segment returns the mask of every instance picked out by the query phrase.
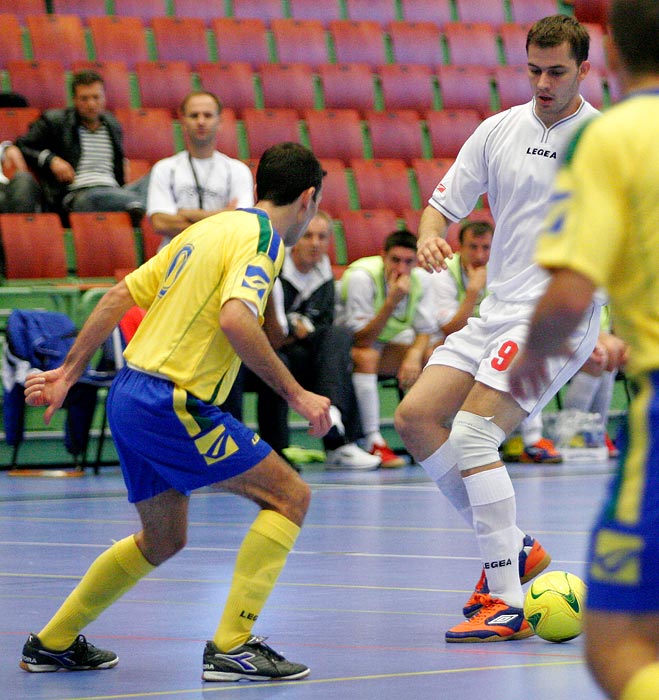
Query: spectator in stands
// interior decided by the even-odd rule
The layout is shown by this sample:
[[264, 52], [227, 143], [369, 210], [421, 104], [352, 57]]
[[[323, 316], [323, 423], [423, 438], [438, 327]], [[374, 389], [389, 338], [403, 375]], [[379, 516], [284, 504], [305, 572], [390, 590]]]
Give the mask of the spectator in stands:
[[73, 107], [47, 110], [30, 126], [28, 133], [15, 140], [30, 168], [36, 172], [42, 184], [49, 208], [62, 213], [74, 211], [127, 211], [136, 225], [144, 214], [146, 200], [143, 181], [137, 181], [125, 186], [123, 140], [122, 129], [117, 119], [105, 109], [106, 103], [103, 79], [96, 71], [86, 70], [74, 74], [71, 86]]
[[42, 194], [40, 186], [28, 169], [22, 154], [18, 148], [9, 141], [0, 142], [0, 213], [38, 212], [42, 210]]
[[353, 262], [346, 270], [341, 283], [342, 321], [354, 334], [352, 353], [354, 366], [353, 381], [365, 434], [365, 449], [382, 460], [382, 467], [401, 467], [406, 462], [390, 449], [380, 431], [380, 410], [377, 377], [396, 377], [401, 391], [409, 389], [421, 373], [430, 337], [436, 328], [434, 303], [429, 274], [416, 266], [416, 238], [410, 231], [395, 231], [387, 237], [381, 255], [365, 257]]
[[[328, 468], [363, 470], [376, 469], [381, 463], [380, 458], [361, 449], [356, 442], [363, 434], [352, 381], [352, 333], [344, 326], [334, 324], [335, 302], [335, 282], [328, 253], [332, 232], [332, 223], [328, 214], [320, 211], [311, 222], [302, 238], [287, 252], [279, 278], [281, 285], [281, 294], [272, 296], [283, 332], [279, 347], [279, 356], [302, 386], [331, 400], [332, 427], [323, 440]], [[261, 381], [248, 378], [245, 384], [258, 392], [258, 419], [260, 436], [280, 453], [289, 445], [288, 404]]]
[[188, 149], [156, 163], [152, 168], [147, 199], [147, 212], [157, 233], [163, 236], [163, 245], [191, 224], [218, 212], [243, 207], [251, 207], [254, 203], [254, 186], [251, 172], [247, 165], [216, 150], [217, 133], [221, 126], [222, 104], [213, 93], [203, 91], [190, 93], [181, 104], [180, 119]]

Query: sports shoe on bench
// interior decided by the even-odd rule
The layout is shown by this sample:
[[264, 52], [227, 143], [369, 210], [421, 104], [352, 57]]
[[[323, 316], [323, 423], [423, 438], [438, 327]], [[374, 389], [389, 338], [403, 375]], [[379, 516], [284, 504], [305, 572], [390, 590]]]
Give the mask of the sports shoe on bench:
[[89, 643], [83, 635], [79, 635], [75, 641], [67, 649], [60, 651], [51, 650], [46, 648], [35, 634], [30, 634], [24, 646], [20, 663], [20, 667], [29, 672], [54, 672], [62, 669], [74, 671], [108, 669], [117, 665], [119, 658], [114, 652], [100, 649]]
[[552, 441], [546, 438], [542, 438], [531, 446], [525, 446], [524, 450], [521, 455], [519, 461], [523, 463], [552, 464], [560, 463], [564, 460]]
[[[551, 557], [538, 541], [529, 535], [525, 535], [522, 548], [519, 554], [518, 561], [520, 581], [524, 584], [533, 579], [547, 567], [551, 561]], [[466, 618], [470, 618], [478, 612], [482, 605], [482, 595], [490, 593], [484, 568], [474, 591], [463, 608], [463, 614]]]
[[244, 679], [255, 681], [286, 680], [295, 680], [305, 677], [310, 673], [310, 669], [302, 664], [290, 662], [267, 645], [264, 637], [253, 636], [242, 645], [226, 653], [222, 653], [212, 641], [207, 641], [203, 657], [203, 668], [202, 679], [206, 681], [237, 681]]
[[334, 450], [326, 450], [326, 469], [373, 470], [378, 468], [381, 463], [381, 459], [377, 456], [369, 453], [359, 447], [353, 442], [341, 446]]
[[379, 457], [381, 461], [381, 468], [396, 468], [404, 466], [406, 462], [404, 458], [397, 455], [386, 443], [379, 444], [375, 443], [369, 450], [370, 454]]
[[521, 639], [534, 635], [533, 631], [526, 620], [522, 609], [510, 606], [499, 598], [493, 598], [488, 594], [478, 594], [480, 606], [479, 610], [473, 617], [458, 624], [446, 632], [445, 636], [446, 642], [491, 642]]

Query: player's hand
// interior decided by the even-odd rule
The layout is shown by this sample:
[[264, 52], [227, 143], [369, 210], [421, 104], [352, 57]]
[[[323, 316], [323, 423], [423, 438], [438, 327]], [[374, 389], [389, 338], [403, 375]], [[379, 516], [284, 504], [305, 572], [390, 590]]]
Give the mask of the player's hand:
[[329, 410], [331, 403], [329, 398], [314, 393], [303, 389], [290, 403], [291, 408], [298, 413], [309, 422], [309, 428], [308, 432], [311, 436], [318, 437], [322, 437], [331, 429], [331, 419]]
[[406, 274], [400, 274], [394, 270], [388, 277], [387, 282], [388, 296], [395, 305], [402, 300], [405, 296], [409, 294], [411, 281], [410, 275]]
[[34, 407], [47, 406], [44, 416], [44, 423], [48, 425], [54, 413], [62, 406], [70, 387], [69, 382], [65, 379], [62, 367], [45, 372], [35, 373], [28, 375], [25, 385], [25, 399], [27, 404]]
[[408, 391], [416, 381], [421, 373], [422, 369], [421, 364], [414, 359], [405, 357], [401, 363], [397, 376], [399, 387], [404, 391]]
[[511, 365], [509, 375], [509, 389], [513, 397], [521, 400], [539, 396], [544, 388], [549, 385], [549, 379], [544, 358], [538, 358], [528, 354], [524, 349], [516, 357]]
[[466, 270], [468, 282], [467, 283], [467, 291], [472, 291], [476, 293], [480, 293], [485, 288], [487, 279], [487, 267], [483, 265], [479, 266], [468, 265]]
[[443, 238], [439, 236], [428, 236], [417, 243], [417, 255], [419, 266], [429, 272], [437, 272], [447, 268], [446, 259], [453, 258], [453, 252], [448, 242]]

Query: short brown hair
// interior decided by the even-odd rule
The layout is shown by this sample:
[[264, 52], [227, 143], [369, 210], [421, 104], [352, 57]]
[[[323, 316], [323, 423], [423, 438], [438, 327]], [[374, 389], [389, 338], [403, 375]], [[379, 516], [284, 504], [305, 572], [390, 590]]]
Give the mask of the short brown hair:
[[527, 53], [530, 45], [535, 45], [541, 48], [551, 48], [567, 42], [570, 46], [572, 56], [579, 66], [588, 58], [590, 41], [589, 35], [585, 27], [572, 16], [558, 14], [543, 18], [534, 23], [528, 32], [526, 44]]

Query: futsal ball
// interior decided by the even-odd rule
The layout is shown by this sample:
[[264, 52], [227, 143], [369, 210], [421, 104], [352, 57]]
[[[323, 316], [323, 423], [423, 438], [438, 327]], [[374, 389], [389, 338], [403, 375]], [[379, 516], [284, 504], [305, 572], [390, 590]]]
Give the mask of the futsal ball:
[[524, 615], [529, 624], [537, 635], [543, 639], [553, 642], [563, 642], [573, 639], [581, 634], [583, 611], [586, 589], [584, 582], [573, 574], [563, 571], [552, 571], [535, 578], [525, 596], [524, 607]]

